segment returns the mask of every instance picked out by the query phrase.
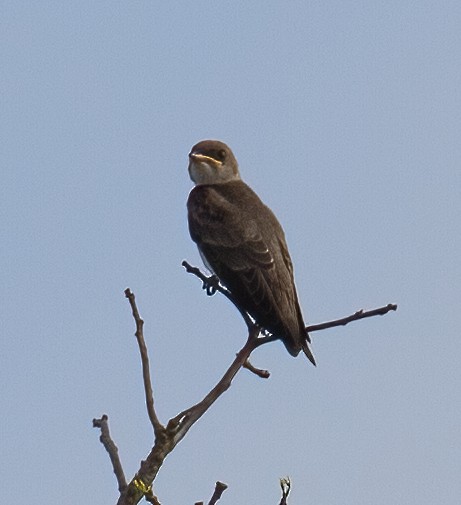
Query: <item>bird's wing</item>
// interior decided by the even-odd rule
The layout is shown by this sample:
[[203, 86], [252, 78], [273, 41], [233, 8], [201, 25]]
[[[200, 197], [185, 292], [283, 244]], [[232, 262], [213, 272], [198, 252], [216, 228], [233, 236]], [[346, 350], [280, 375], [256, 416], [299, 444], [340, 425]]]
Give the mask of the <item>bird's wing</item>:
[[189, 219], [189, 227], [192, 238], [206, 255], [207, 259], [214, 269], [214, 263], [223, 261], [228, 268], [237, 271], [245, 270], [249, 268], [270, 268], [273, 264], [274, 260], [258, 228], [257, 221], [241, 208], [236, 206], [214, 189], [197, 187], [192, 191], [188, 201]]
[[239, 306], [253, 317], [258, 324], [282, 340], [290, 353], [295, 357], [302, 348], [314, 365], [315, 361], [307, 344], [310, 340], [306, 332], [294, 282], [292, 262], [286, 244], [282, 228], [273, 214], [245, 184], [240, 181], [237, 193], [233, 193], [230, 184], [211, 186], [197, 186], [191, 191], [188, 202], [189, 226], [191, 237], [197, 244], [206, 261], [222, 283], [230, 290]]
[[[238, 207], [214, 189], [196, 187], [191, 193], [188, 204], [189, 214], [189, 226], [191, 235], [212, 268], [221, 280], [230, 290], [244, 309], [251, 313], [261, 325], [266, 326], [265, 319], [269, 314], [275, 315], [281, 310], [277, 298], [292, 300], [293, 295], [289, 291], [290, 282], [284, 282], [283, 275], [276, 267], [276, 260], [274, 256], [279, 251], [273, 251], [273, 244], [264, 239], [258, 225], [258, 218], [247, 211], [240, 200]], [[285, 270], [289, 280], [291, 275]]]

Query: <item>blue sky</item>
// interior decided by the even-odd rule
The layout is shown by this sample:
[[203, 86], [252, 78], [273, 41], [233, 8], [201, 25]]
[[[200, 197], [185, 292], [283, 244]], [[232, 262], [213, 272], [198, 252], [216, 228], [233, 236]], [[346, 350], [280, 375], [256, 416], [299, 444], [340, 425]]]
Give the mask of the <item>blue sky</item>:
[[163, 505], [208, 500], [217, 479], [230, 485], [219, 503], [279, 503], [278, 479], [289, 474], [294, 485], [289, 505], [458, 504], [461, 494], [460, 320], [461, 108], [461, 3], [453, 1], [192, 2], [26, 1], [3, 2], [1, 25], [1, 119], [0, 252], [2, 300], [0, 462], [4, 502], [73, 503], [115, 503], [117, 492], [112, 469], [90, 421], [106, 412], [129, 479], [150, 449], [152, 436], [144, 406], [140, 368], [132, 318], [123, 290], [129, 286], [136, 294], [150, 352], [155, 395], [161, 420], [166, 421], [207, 394], [245, 340], [245, 327], [234, 309], [220, 296], [206, 298], [198, 281], [180, 268], [183, 258], [200, 265], [198, 254], [188, 235], [185, 204], [191, 185], [186, 169], [189, 148], [203, 138], [219, 138], [231, 146], [239, 162], [242, 176], [276, 213], [285, 229], [294, 265], [300, 300], [308, 323], [315, 323], [393, 302], [400, 304], [398, 312], [312, 335], [317, 369], [301, 357], [293, 360], [278, 341], [255, 351], [253, 362], [273, 373], [266, 382], [245, 371], [167, 459], [154, 487]]

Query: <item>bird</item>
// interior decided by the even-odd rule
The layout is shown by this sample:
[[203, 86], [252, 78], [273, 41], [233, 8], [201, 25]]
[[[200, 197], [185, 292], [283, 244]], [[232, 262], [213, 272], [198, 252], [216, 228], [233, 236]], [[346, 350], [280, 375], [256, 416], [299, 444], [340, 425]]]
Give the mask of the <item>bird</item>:
[[250, 315], [257, 325], [281, 341], [292, 356], [297, 356], [302, 350], [311, 363], [316, 365], [314, 356], [309, 346], [311, 340], [307, 332], [300, 306], [294, 279], [293, 268], [283, 229], [273, 213], [241, 178], [237, 161], [231, 149], [223, 142], [216, 140], [203, 140], [194, 145], [189, 154], [188, 170], [191, 179], [195, 184], [187, 200], [188, 221], [190, 236], [197, 245], [205, 266], [218, 277], [220, 283], [228, 289], [240, 308]]

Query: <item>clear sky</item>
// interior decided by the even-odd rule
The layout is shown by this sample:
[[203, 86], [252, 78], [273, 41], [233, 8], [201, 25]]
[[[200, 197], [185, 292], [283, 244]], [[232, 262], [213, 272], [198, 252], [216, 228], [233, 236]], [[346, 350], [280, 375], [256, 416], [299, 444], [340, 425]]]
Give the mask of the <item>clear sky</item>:
[[145, 410], [133, 319], [122, 291], [128, 286], [135, 292], [145, 326], [159, 415], [164, 422], [200, 399], [216, 382], [245, 340], [245, 326], [223, 296], [206, 297], [197, 280], [182, 271], [183, 258], [200, 265], [199, 254], [188, 236], [185, 203], [192, 184], [186, 171], [189, 148], [203, 138], [219, 138], [230, 145], [239, 161], [242, 176], [275, 212], [285, 228], [304, 314], [311, 324], [394, 302], [399, 304], [398, 312], [312, 335], [317, 369], [301, 356], [294, 360], [278, 341], [254, 353], [254, 363], [273, 372], [268, 382], [242, 370], [232, 387], [199, 422], [165, 462], [154, 487], [163, 505], [189, 504], [210, 498], [216, 479], [229, 484], [220, 504], [279, 503], [279, 478], [289, 474], [294, 485], [289, 505], [458, 505], [461, 497], [460, 247], [461, 183], [461, 2], [457, 1], [181, 1], [5, 1], [1, 13], [0, 287], [1, 291], [0, 417], [0, 469], [3, 503], [31, 502], [53, 504], [114, 503], [118, 494], [110, 463], [90, 420], [106, 412], [128, 479], [151, 448], [152, 434]]

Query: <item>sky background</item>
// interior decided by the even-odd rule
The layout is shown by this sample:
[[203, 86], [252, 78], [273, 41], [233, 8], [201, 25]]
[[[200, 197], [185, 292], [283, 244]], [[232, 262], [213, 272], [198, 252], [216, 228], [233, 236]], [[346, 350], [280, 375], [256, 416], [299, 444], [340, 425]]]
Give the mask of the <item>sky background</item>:
[[4, 503], [112, 504], [118, 495], [110, 463], [91, 420], [106, 413], [129, 480], [152, 446], [152, 433], [145, 409], [134, 323], [122, 290], [132, 288], [145, 323], [158, 413], [163, 423], [204, 396], [214, 385], [245, 341], [245, 325], [223, 296], [206, 297], [198, 280], [182, 271], [181, 260], [202, 264], [188, 233], [185, 204], [192, 185], [187, 172], [187, 155], [193, 143], [209, 137], [228, 142], [239, 161], [242, 177], [274, 211], [285, 228], [304, 316], [312, 324], [394, 302], [399, 311], [312, 335], [317, 369], [301, 356], [292, 359], [279, 341], [259, 349], [253, 355], [254, 364], [272, 371], [267, 382], [241, 370], [232, 387], [192, 429], [162, 467], [154, 486], [162, 505], [192, 504], [210, 497], [217, 479], [230, 485], [219, 504], [280, 503], [279, 477], [290, 475], [293, 485], [289, 505], [459, 504], [461, 495], [460, 249], [461, 181], [461, 2], [457, 1], [177, 1], [3, 1], [1, 11], [0, 287], [1, 291], [0, 414], [0, 475]]

